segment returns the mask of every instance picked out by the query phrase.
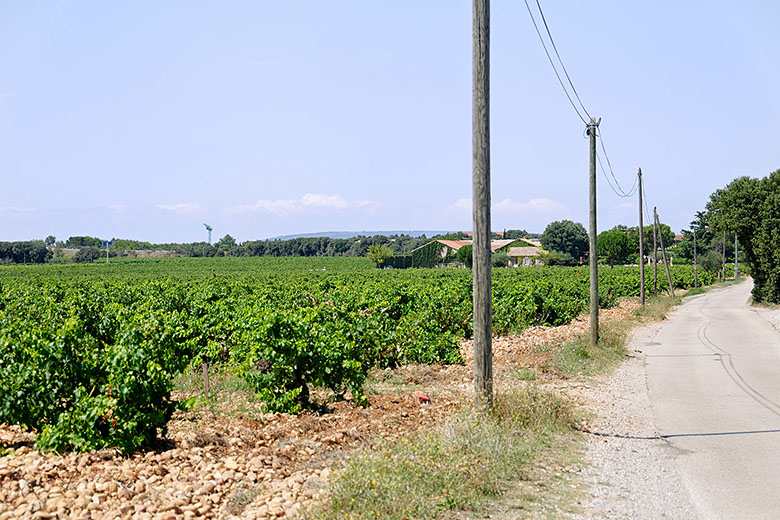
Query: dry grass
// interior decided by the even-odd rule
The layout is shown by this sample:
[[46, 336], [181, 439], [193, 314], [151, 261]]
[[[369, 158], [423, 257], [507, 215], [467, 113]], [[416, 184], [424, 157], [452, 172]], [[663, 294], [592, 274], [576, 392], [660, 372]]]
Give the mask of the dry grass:
[[497, 396], [491, 413], [484, 414], [471, 409], [454, 415], [438, 427], [398, 440], [385, 442], [371, 449], [360, 450], [349, 459], [332, 489], [331, 501], [318, 510], [310, 512], [306, 517], [321, 519], [370, 519], [451, 518], [455, 511], [478, 510], [488, 500], [507, 492], [525, 475], [540, 454], [561, 434], [569, 430], [575, 424], [570, 408], [564, 400], [534, 386]]

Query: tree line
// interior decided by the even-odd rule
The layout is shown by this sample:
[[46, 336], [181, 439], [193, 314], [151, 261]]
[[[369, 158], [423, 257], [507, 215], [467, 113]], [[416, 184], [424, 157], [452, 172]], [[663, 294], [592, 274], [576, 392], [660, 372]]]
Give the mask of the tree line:
[[44, 263], [50, 261], [53, 255], [51, 251], [42, 240], [37, 241], [28, 241], [0, 242], [0, 263]]
[[766, 177], [759, 179], [744, 176], [736, 179], [724, 188], [716, 191], [712, 194], [706, 208], [707, 219], [711, 231], [721, 233], [725, 230], [735, 234], [747, 261], [754, 284], [752, 293], [754, 301], [759, 302], [780, 303], [780, 170], [776, 170]]
[[[135, 250], [152, 251], [168, 251], [177, 256], [194, 257], [241, 256], [349, 256], [364, 257], [372, 245], [384, 245], [397, 255], [409, 254], [412, 250], [431, 241], [424, 235], [417, 237], [404, 234], [392, 235], [357, 236], [353, 238], [306, 237], [283, 240], [258, 240], [239, 243], [228, 233], [212, 245], [206, 242], [153, 244], [149, 242], [129, 239], [112, 239], [113, 244], [109, 249], [109, 257], [124, 256]], [[76, 262], [90, 262], [106, 256], [102, 239], [90, 236], [71, 236], [66, 240], [57, 242], [52, 235], [43, 240], [23, 242], [0, 242], [0, 263], [41, 263], [64, 258], [63, 248], [79, 249], [72, 259]], [[459, 239], [468, 238], [465, 234], [436, 235], [441, 239]]]
[[[724, 243], [723, 225], [716, 221], [710, 210], [697, 212], [688, 229], [682, 229], [679, 239], [669, 225], [661, 223], [655, 235], [659, 250], [662, 241], [675, 263], [692, 264], [695, 256], [699, 265], [712, 272], [717, 272], [725, 262], [735, 262], [734, 231], [726, 233]], [[542, 247], [550, 252], [546, 259], [547, 264], [560, 265], [577, 265], [587, 262], [589, 247], [588, 233], [581, 224], [567, 220], [551, 222], [541, 236]], [[597, 248], [600, 262], [613, 266], [617, 264], [639, 264], [639, 226], [618, 225], [611, 229], [601, 232], [597, 237]], [[643, 248], [646, 262], [653, 262], [654, 240], [653, 225], [643, 227]], [[694, 229], [696, 233], [696, 240], [694, 240]], [[696, 251], [694, 256], [694, 241]]]

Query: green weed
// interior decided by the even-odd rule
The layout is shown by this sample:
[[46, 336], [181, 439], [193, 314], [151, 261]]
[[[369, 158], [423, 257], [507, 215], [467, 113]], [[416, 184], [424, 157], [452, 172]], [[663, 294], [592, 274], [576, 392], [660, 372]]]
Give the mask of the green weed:
[[331, 500], [320, 509], [309, 513], [307, 518], [328, 519], [378, 519], [450, 518], [454, 511], [479, 510], [489, 499], [502, 495], [527, 472], [539, 453], [559, 435], [570, 430], [574, 423], [572, 414], [565, 400], [532, 386], [524, 390], [497, 396], [492, 410], [487, 415], [471, 410], [456, 415], [437, 428], [395, 441], [384, 441], [374, 448], [359, 452], [348, 460], [339, 478], [332, 486]]

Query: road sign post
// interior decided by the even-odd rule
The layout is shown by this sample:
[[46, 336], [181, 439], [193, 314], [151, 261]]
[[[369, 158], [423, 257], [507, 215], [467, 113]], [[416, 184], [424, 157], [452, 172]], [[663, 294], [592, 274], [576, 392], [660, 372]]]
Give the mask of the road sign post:
[[106, 249], [106, 263], [109, 263], [109, 246], [113, 245], [115, 243], [112, 241], [103, 241], [103, 245]]

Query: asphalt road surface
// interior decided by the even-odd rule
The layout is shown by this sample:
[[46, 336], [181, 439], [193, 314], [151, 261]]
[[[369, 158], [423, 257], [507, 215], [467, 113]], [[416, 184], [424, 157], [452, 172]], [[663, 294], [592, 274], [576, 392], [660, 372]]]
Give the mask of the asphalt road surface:
[[648, 389], [659, 434], [669, 445], [675, 467], [702, 519], [780, 519], [780, 332], [769, 320], [770, 312], [752, 308], [749, 303], [752, 280], [734, 286], [694, 297], [678, 309], [660, 329], [646, 355]]

